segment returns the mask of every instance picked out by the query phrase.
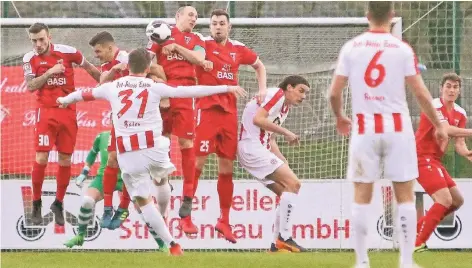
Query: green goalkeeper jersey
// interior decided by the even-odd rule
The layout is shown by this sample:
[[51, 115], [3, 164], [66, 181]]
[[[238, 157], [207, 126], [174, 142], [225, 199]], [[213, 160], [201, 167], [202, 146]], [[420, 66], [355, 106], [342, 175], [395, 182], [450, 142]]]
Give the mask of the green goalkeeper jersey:
[[[99, 152], [100, 156], [100, 166], [97, 172], [97, 176], [98, 176], [102, 177], [106, 166], [107, 165], [108, 155], [108, 147], [110, 140], [110, 131], [105, 131], [98, 134], [95, 139], [92, 148], [88, 154], [86, 161], [91, 167], [95, 161], [98, 154]], [[118, 179], [122, 180], [121, 179], [121, 171], [118, 175]]]

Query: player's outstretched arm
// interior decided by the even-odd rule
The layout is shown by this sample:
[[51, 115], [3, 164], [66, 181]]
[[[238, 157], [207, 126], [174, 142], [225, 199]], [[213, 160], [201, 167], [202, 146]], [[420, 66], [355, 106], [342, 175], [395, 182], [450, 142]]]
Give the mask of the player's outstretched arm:
[[111, 68], [109, 71], [102, 72], [100, 76], [100, 84], [101, 84], [113, 81], [115, 77], [116, 74], [121, 71], [126, 70], [127, 66], [127, 64], [125, 63], [119, 63]]
[[150, 67], [150, 71], [149, 75], [153, 75], [160, 79], [164, 81], [168, 81], [167, 80], [164, 70], [162, 66], [157, 64], [158, 63], [152, 63]]
[[470, 161], [472, 161], [472, 151], [469, 150], [465, 141], [465, 138], [461, 137], [459, 137], [455, 139], [455, 149], [458, 154], [464, 157], [465, 157]]
[[76, 91], [64, 97], [61, 97], [57, 98], [56, 102], [62, 106], [60, 107], [65, 107], [68, 105], [76, 103], [82, 101], [92, 101], [96, 99], [107, 99], [107, 93], [111, 91], [110, 90], [107, 86], [109, 84], [105, 84], [95, 88], [90, 92], [80, 91]]
[[447, 132], [449, 136], [454, 137], [472, 137], [472, 129], [459, 128], [459, 127], [449, 125], [447, 122], [448, 121], [443, 122], [443, 123], [446, 127]]
[[84, 58], [84, 62], [82, 63], [81, 67], [85, 70], [98, 82], [100, 82], [100, 78], [101, 74], [99, 70], [93, 65]]
[[191, 63], [196, 65], [200, 65], [204, 62], [205, 58], [205, 49], [201, 46], [196, 46], [194, 50], [190, 50], [184, 47], [174, 43], [173, 43], [163, 47], [161, 53], [168, 55], [172, 53], [173, 52], [180, 54], [183, 58]]
[[238, 86], [184, 86], [172, 87], [162, 83], [154, 83], [151, 88], [151, 90], [154, 90], [156, 94], [166, 98], [170, 97], [173, 98], [182, 98], [203, 97], [226, 92], [232, 93], [237, 96], [246, 96], [246, 91], [242, 88]]
[[84, 186], [83, 185], [83, 182], [87, 179], [89, 172], [95, 161], [99, 151], [100, 139], [101, 134], [100, 134], [98, 135], [97, 135], [94, 141], [92, 148], [89, 152], [85, 161], [85, 164], [79, 176], [77, 176], [75, 180], [75, 184], [80, 187]]
[[261, 107], [257, 110], [253, 120], [254, 125], [258, 126], [258, 127], [267, 131], [273, 132], [284, 136], [286, 140], [289, 144], [294, 144], [298, 143], [299, 139], [299, 137], [298, 136], [287, 129], [274, 123], [268, 119], [269, 113], [267, 110]]

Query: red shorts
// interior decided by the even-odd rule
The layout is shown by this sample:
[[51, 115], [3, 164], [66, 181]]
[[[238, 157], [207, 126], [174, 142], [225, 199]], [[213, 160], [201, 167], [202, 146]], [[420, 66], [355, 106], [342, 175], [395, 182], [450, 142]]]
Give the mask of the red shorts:
[[436, 159], [418, 156], [418, 166], [419, 176], [417, 180], [426, 192], [430, 196], [439, 190], [445, 188], [451, 188], [456, 186], [456, 184], [440, 161], [436, 160]]
[[[162, 120], [163, 118], [163, 130], [162, 134], [165, 135], [171, 134], [176, 136], [180, 138], [189, 139], [193, 139], [195, 131], [195, 119], [194, 100], [191, 98], [170, 98], [170, 108], [164, 109], [160, 109]], [[182, 81], [176, 80], [168, 81], [167, 84], [171, 86], [191, 86], [196, 85], [195, 80], [191, 79], [181, 80]]]
[[72, 154], [75, 146], [78, 129], [76, 111], [74, 110], [59, 108], [38, 108], [37, 113], [37, 120], [35, 128], [35, 147], [37, 152], [50, 152], [54, 145], [55, 145], [58, 152], [66, 154]]
[[111, 123], [111, 130], [109, 138], [107, 151], [110, 152], [116, 152], [116, 141], [115, 130], [113, 126], [113, 123]]
[[196, 156], [205, 156], [212, 153], [216, 153], [220, 157], [227, 159], [234, 160], [236, 159], [237, 145], [238, 119], [236, 114], [226, 112], [219, 108], [212, 108], [210, 109], [199, 109], [197, 113], [197, 122], [195, 143], [196, 151]]

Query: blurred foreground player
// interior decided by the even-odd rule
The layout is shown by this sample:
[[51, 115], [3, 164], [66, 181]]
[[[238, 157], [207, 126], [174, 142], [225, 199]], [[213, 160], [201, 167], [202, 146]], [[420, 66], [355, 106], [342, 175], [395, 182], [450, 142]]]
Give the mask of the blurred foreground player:
[[56, 177], [57, 185], [56, 200], [51, 204], [51, 209], [54, 214], [55, 223], [60, 226], [64, 226], [63, 201], [71, 176], [71, 156], [74, 150], [78, 130], [75, 104], [61, 110], [56, 102], [57, 98], [75, 91], [73, 64], [77, 65], [84, 69], [98, 82], [100, 77], [100, 71], [87, 61], [80, 51], [70, 46], [52, 43], [48, 27], [42, 23], [36, 23], [29, 27], [29, 37], [34, 49], [23, 56], [23, 69], [29, 92], [35, 92], [37, 97], [37, 119], [35, 127], [35, 139], [36, 159], [33, 165], [32, 173], [33, 205], [32, 220], [33, 224], [42, 224], [42, 203], [41, 199], [42, 189], [49, 153], [55, 144], [59, 156], [57, 173]]
[[[89, 185], [87, 190], [83, 198], [79, 213], [78, 214], [78, 234], [63, 244], [70, 248], [77, 246], [82, 246], [86, 237], [87, 227], [93, 217], [93, 213], [96, 203], [103, 199], [103, 175], [106, 164], [107, 164], [109, 143], [111, 138], [110, 131], [105, 131], [99, 134], [98, 134], [93, 143], [93, 146], [87, 156], [84, 167], [80, 175], [76, 179], [76, 184], [81, 187], [94, 163], [98, 154], [100, 154], [100, 166], [95, 177]], [[159, 238], [154, 230], [150, 227], [150, 232], [157, 243], [161, 251], [165, 251], [167, 248], [163, 241]], [[121, 177], [121, 173], [117, 173], [117, 182], [114, 190], [117, 191], [122, 192], [123, 186], [123, 182]], [[137, 208], [141, 216], [142, 217], [139, 208]]]
[[[193, 186], [193, 197], [197, 189], [199, 178], [209, 154], [216, 153], [218, 157], [218, 180], [217, 187], [221, 214], [214, 229], [223, 234], [228, 241], [236, 244], [236, 239], [232, 232], [229, 220], [229, 216], [233, 195], [233, 162], [236, 158], [238, 130], [237, 99], [231, 94], [226, 93], [197, 99], [197, 120], [195, 144], [196, 158], [195, 180]], [[206, 59], [202, 66], [197, 67], [197, 76], [200, 85], [238, 85], [238, 73], [240, 65], [250, 65], [254, 68], [259, 87], [259, 95], [263, 100], [267, 90], [266, 83], [266, 69], [255, 52], [238, 41], [229, 39], [229, 34], [231, 27], [228, 13], [221, 9], [217, 9], [212, 12], [210, 26], [211, 37], [205, 37]], [[184, 183], [184, 192], [190, 192], [186, 188], [192, 186]]]
[[[167, 84], [174, 86], [185, 86], [196, 85], [197, 81], [195, 71], [195, 65], [201, 65], [205, 58], [205, 46], [201, 35], [192, 31], [195, 26], [198, 15], [194, 7], [188, 6], [183, 6], [178, 9], [176, 13], [176, 25], [171, 30], [171, 37], [166, 41], [160, 44], [150, 41], [147, 48], [156, 58], [158, 63], [163, 67], [167, 78]], [[193, 147], [193, 141], [195, 129], [195, 121], [194, 100], [191, 98], [181, 98], [177, 99], [169, 99], [170, 107], [165, 107], [166, 105], [162, 104], [161, 112], [163, 120], [163, 135], [170, 137], [171, 134], [177, 136], [182, 158], [182, 170], [184, 183], [183, 202], [179, 212], [181, 218], [180, 227], [187, 234], [193, 234], [198, 232], [197, 228], [193, 223], [191, 217], [191, 211], [193, 192], [193, 183], [195, 175], [195, 153]], [[169, 185], [164, 180], [160, 183], [169, 190]]]
[[221, 86], [217, 87], [207, 87], [201, 86], [173, 88], [162, 83], [156, 83], [146, 77], [149, 72], [151, 60], [149, 53], [144, 49], [136, 49], [129, 54], [129, 64], [130, 75], [100, 86], [89, 92], [76, 92], [65, 97], [58, 98], [57, 102], [64, 106], [81, 101], [91, 101], [97, 99], [106, 99], [111, 103], [118, 153], [118, 162], [122, 171], [122, 178], [127, 187], [130, 194], [139, 206], [145, 221], [169, 247], [171, 255], [181, 255], [182, 251], [179, 244], [175, 243], [160, 213], [155, 206], [151, 197], [152, 180], [159, 181], [175, 170], [174, 165], [169, 160], [170, 140], [162, 135], [162, 120], [158, 108], [161, 97], [197, 97], [226, 92], [233, 92], [244, 96], [245, 91], [238, 87]]
[[[418, 220], [417, 231], [418, 232], [415, 245], [415, 252], [421, 252], [427, 250], [426, 243], [433, 232], [442, 219], [462, 206], [464, 199], [457, 186], [441, 162], [441, 158], [444, 154], [447, 148], [448, 140], [438, 143], [435, 139], [433, 126], [425, 115], [421, 113], [419, 127], [416, 133], [416, 143], [418, 158], [418, 166], [419, 174], [418, 181], [434, 202], [432, 206], [423, 217]], [[442, 123], [444, 125], [449, 136], [455, 138], [455, 149], [458, 154], [472, 161], [472, 152], [467, 147], [464, 137], [472, 137], [472, 129], [465, 129], [467, 120], [466, 111], [455, 103], [460, 94], [462, 81], [460, 77], [454, 73], [448, 73], [443, 76], [441, 87], [441, 97], [433, 100], [433, 105], [436, 109]]]
[[412, 90], [422, 110], [431, 121], [436, 130], [435, 135], [439, 141], [448, 138], [445, 129], [441, 124], [434, 108], [431, 103], [432, 98], [419, 73], [416, 57], [411, 47], [390, 33], [391, 23], [394, 14], [392, 2], [369, 2], [367, 17], [369, 21], [369, 31], [354, 38], [346, 43], [341, 50], [337, 66], [330, 90], [330, 103], [336, 119], [338, 132], [343, 135], [349, 135], [352, 121], [343, 114], [342, 90], [349, 84], [352, 95], [352, 116], [355, 120], [351, 134], [349, 148], [347, 178], [354, 182], [354, 201], [352, 205], [353, 244], [356, 254], [356, 267], [362, 268], [369, 267], [367, 239], [368, 230], [369, 206], [371, 202], [374, 182], [383, 177], [392, 181], [397, 203], [397, 226], [400, 237], [400, 266], [403, 268], [416, 266], [413, 261], [414, 242], [416, 231], [416, 213], [413, 189], [415, 179], [418, 175], [416, 149], [413, 130], [406, 97], [406, 84]]
[[292, 220], [293, 212], [297, 202], [298, 194], [301, 185], [299, 180], [290, 168], [286, 159], [279, 150], [274, 133], [284, 136], [289, 145], [299, 145], [299, 137], [281, 126], [287, 117], [290, 107], [301, 104], [306, 97], [310, 86], [306, 79], [300, 76], [295, 75], [286, 77], [280, 84], [278, 88], [270, 88], [261, 104], [255, 96], [245, 107], [242, 117], [240, 137], [238, 144], [238, 159], [241, 166], [280, 198], [280, 204], [277, 208], [274, 229], [274, 242], [271, 246], [271, 251], [303, 252], [307, 250], [300, 246], [292, 239]]

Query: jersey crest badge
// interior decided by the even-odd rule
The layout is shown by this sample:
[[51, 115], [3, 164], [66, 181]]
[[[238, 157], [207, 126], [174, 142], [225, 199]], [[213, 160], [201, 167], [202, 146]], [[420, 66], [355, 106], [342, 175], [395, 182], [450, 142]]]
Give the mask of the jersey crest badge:
[[232, 52], [230, 53], [229, 53], [231, 57], [233, 60], [234, 62], [236, 58], [236, 53]]
[[185, 36], [184, 39], [187, 45], [190, 43], [191, 39], [191, 37]]

